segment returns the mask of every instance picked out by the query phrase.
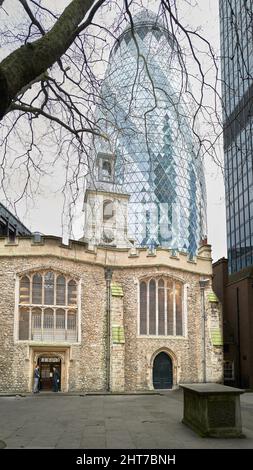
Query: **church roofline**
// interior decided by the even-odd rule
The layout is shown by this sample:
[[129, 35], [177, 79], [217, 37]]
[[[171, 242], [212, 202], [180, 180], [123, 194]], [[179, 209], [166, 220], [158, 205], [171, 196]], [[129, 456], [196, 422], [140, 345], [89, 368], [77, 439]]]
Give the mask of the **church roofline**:
[[205, 275], [212, 276], [212, 260], [210, 255], [197, 255], [194, 259], [190, 259], [187, 253], [179, 253], [175, 256], [173, 251], [165, 248], [159, 247], [151, 254], [149, 249], [145, 248], [122, 248], [93, 246], [89, 246], [87, 242], [81, 241], [70, 240], [68, 245], [64, 244], [61, 237], [50, 235], [43, 235], [40, 243], [35, 242], [33, 237], [17, 237], [15, 241], [10, 243], [8, 239], [4, 237], [0, 237], [0, 258], [19, 257], [26, 258], [37, 257], [42, 259], [46, 257], [51, 258], [67, 259], [65, 261], [79, 262], [82, 264], [88, 264], [103, 267], [110, 266], [115, 269], [134, 269], [143, 268], [147, 269], [160, 268], [167, 268], [194, 273], [200, 275]]

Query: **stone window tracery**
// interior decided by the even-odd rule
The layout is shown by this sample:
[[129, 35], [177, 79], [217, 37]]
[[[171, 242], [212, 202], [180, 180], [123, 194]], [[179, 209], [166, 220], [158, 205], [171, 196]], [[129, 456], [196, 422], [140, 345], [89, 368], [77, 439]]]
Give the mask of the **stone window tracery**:
[[77, 318], [78, 310], [77, 291], [78, 285], [76, 280], [63, 274], [48, 270], [43, 272], [36, 272], [19, 277], [19, 317], [18, 340], [26, 340], [48, 342], [76, 342], [78, 337], [77, 333]]
[[154, 278], [140, 281], [139, 298], [139, 335], [170, 336], [184, 336], [184, 285], [182, 282], [166, 277]]

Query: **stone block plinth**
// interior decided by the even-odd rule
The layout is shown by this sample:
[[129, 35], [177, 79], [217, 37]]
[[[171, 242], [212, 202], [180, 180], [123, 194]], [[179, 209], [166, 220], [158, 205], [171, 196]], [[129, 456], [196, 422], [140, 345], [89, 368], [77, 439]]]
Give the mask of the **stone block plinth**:
[[242, 433], [240, 402], [240, 394], [244, 393], [244, 390], [213, 383], [201, 383], [199, 384], [184, 384], [180, 385], [184, 393], [184, 416], [182, 422], [192, 429], [202, 437], [212, 437], [221, 438], [244, 437]]

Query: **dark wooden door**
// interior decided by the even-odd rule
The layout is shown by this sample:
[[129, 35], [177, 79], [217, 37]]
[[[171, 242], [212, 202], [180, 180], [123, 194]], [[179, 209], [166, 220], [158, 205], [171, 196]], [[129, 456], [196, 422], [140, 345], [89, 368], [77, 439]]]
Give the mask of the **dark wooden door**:
[[40, 387], [42, 391], [48, 391], [52, 389], [52, 380], [51, 376], [50, 363], [42, 362], [40, 368]]
[[[48, 358], [44, 357], [39, 360], [40, 371], [40, 387], [41, 391], [52, 391], [53, 389], [53, 367], [55, 367], [58, 371], [60, 379], [61, 379], [61, 363], [60, 361], [56, 362], [54, 358]], [[59, 384], [59, 391], [60, 389], [60, 382]]]
[[171, 389], [173, 385], [173, 376], [172, 361], [170, 357], [165, 353], [161, 351], [155, 358], [153, 366], [153, 384], [155, 389]]

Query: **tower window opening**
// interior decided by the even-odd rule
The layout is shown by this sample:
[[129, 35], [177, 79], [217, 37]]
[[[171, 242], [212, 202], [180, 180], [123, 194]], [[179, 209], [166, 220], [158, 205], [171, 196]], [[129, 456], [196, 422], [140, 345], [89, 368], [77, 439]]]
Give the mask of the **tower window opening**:
[[110, 178], [112, 174], [112, 170], [110, 162], [106, 161], [104, 161], [102, 165], [102, 173], [103, 177], [108, 178]]
[[111, 220], [114, 216], [114, 205], [112, 201], [105, 201], [103, 205], [103, 220], [104, 222], [109, 220], [110, 218]]

